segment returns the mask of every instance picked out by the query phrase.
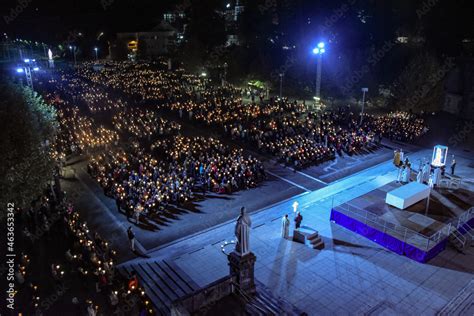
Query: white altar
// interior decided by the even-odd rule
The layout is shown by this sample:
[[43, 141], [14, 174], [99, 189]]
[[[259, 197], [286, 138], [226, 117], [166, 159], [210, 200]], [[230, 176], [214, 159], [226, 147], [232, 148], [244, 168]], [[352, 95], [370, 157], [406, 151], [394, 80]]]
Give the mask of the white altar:
[[410, 206], [430, 196], [430, 187], [424, 184], [416, 182], [411, 182], [387, 193], [386, 198], [386, 203], [400, 209], [405, 209]]

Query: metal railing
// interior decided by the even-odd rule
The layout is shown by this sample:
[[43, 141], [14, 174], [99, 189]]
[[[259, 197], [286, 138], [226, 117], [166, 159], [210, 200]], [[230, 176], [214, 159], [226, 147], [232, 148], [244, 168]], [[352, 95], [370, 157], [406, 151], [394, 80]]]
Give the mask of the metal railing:
[[438, 244], [441, 241], [445, 239], [450, 235], [452, 224], [449, 223], [439, 230], [430, 236], [427, 236], [403, 226], [389, 222], [370, 212], [348, 204], [345, 204], [334, 207], [335, 210], [343, 213], [365, 224], [366, 225], [388, 234], [402, 241], [419, 249], [427, 251]]
[[457, 230], [459, 229], [454, 228], [451, 233], [451, 235], [459, 244], [458, 246], [462, 249], [463, 249], [467, 241], [465, 237]]
[[473, 233], [469, 232], [472, 228], [468, 223], [473, 217], [474, 219], [474, 207], [471, 207], [471, 208], [464, 212], [460, 215], [451, 221], [452, 225], [455, 229], [459, 231], [460, 229], [464, 230], [466, 234], [468, 234], [471, 238], [474, 237]]

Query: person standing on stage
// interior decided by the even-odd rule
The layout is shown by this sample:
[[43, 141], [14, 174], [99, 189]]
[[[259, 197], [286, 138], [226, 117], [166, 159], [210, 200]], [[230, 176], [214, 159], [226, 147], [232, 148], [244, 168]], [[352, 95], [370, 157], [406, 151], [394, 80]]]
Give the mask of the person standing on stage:
[[288, 214], [284, 214], [286, 215], [282, 218], [281, 237], [287, 239], [288, 239], [289, 235], [289, 231], [290, 221], [288, 217]]
[[297, 215], [294, 220], [295, 220], [295, 230], [298, 230], [300, 228], [302, 220], [303, 220], [303, 218], [300, 212], [298, 212]]
[[452, 155], [451, 168], [451, 175], [453, 175], [454, 176], [456, 164], [456, 159], [455, 161], [454, 155]]

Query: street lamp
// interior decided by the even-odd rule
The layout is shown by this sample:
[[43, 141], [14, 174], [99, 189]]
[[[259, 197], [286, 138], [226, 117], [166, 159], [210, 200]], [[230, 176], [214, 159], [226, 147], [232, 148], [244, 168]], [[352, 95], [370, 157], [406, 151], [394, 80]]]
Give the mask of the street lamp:
[[368, 93], [368, 88], [362, 88], [361, 91], [363, 92], [362, 103], [361, 116], [360, 121], [360, 125], [362, 124], [364, 112], [365, 99], [365, 95], [367, 91]]
[[76, 57], [76, 47], [74, 46], [69, 45], [69, 48], [72, 53], [73, 53], [74, 59], [74, 66], [78, 65], [77, 64]]
[[315, 56], [316, 54], [318, 58], [317, 61], [317, 68], [316, 87], [315, 96], [317, 101], [319, 102], [320, 100], [320, 96], [321, 76], [322, 60], [322, 56], [325, 52], [325, 44], [321, 41], [312, 51]]
[[200, 76], [202, 79], [203, 85], [203, 89], [206, 89], [207, 85], [207, 76], [208, 76], [207, 72], [203, 71], [202, 71], [200, 75]]
[[225, 86], [225, 84], [227, 80], [227, 71], [228, 65], [226, 61], [223, 66], [224, 66], [224, 73], [222, 77], [222, 83], [221, 81], [222, 86]]
[[97, 62], [98, 58], [98, 48], [96, 47], [94, 47], [95, 54], [96, 60]]

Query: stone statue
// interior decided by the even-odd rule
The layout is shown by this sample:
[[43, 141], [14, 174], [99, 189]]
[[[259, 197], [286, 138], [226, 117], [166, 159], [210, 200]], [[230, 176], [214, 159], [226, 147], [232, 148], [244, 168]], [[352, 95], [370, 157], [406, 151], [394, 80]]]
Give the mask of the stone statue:
[[242, 256], [249, 253], [249, 236], [251, 224], [250, 216], [246, 212], [245, 207], [242, 207], [240, 211], [240, 215], [237, 220], [235, 228], [235, 235], [237, 239], [235, 250], [238, 253]]

